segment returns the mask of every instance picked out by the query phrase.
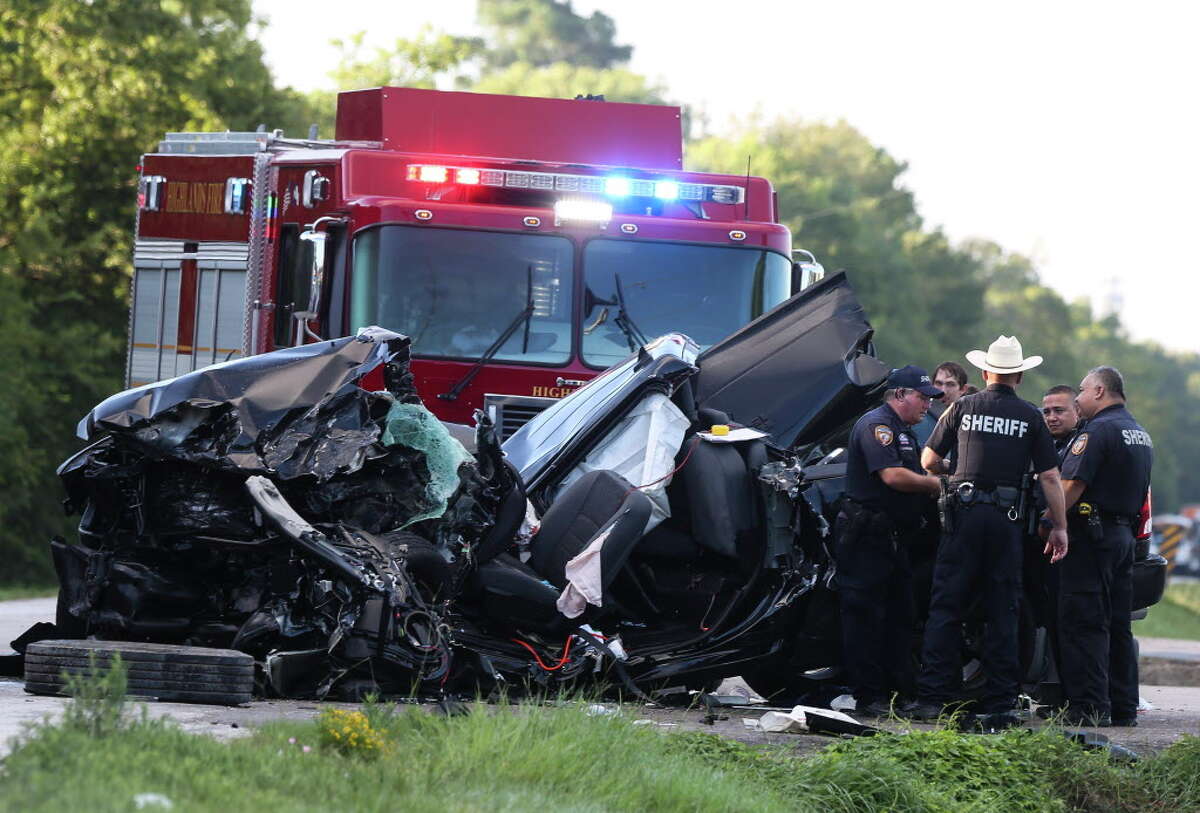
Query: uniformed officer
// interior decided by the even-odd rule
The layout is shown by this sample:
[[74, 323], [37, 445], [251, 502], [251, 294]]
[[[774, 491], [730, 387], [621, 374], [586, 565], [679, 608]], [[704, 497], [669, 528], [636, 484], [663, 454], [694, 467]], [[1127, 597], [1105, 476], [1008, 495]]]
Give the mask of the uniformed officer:
[[967, 354], [967, 360], [984, 371], [987, 390], [960, 399], [945, 411], [921, 456], [924, 467], [934, 473], [943, 473], [945, 457], [952, 451], [957, 465], [949, 483], [953, 503], [935, 564], [930, 610], [922, 652], [922, 669], [918, 685], [919, 701], [904, 711], [917, 719], [936, 718], [960, 693], [963, 613], [970, 599], [982, 594], [987, 623], [982, 658], [988, 677], [980, 708], [998, 726], [1018, 724], [1014, 711], [1019, 681], [1017, 628], [1022, 566], [1022, 525], [1018, 511], [1021, 484], [1031, 462], [1040, 479], [1055, 524], [1044, 550], [1056, 561], [1066, 554], [1067, 542], [1063, 496], [1052, 439], [1037, 408], [1015, 395], [1022, 372], [1041, 364], [1041, 356], [1025, 358], [1017, 338], [1000, 336], [985, 353], [977, 350]]
[[[1054, 643], [1053, 650], [1060, 686], [1063, 680], [1061, 657], [1062, 645], [1058, 623], [1059, 579], [1060, 565], [1052, 566], [1027, 553], [1024, 572], [1026, 597], [1030, 599], [1037, 623], [1045, 628]], [[1042, 403], [1042, 416], [1053, 439], [1060, 469], [1079, 425], [1080, 418], [1075, 401], [1077, 390], [1072, 386], [1059, 383], [1045, 392]], [[1065, 696], [1045, 698], [1049, 703], [1038, 710], [1038, 715], [1045, 718], [1061, 713]], [[1037, 505], [1039, 515], [1045, 511], [1046, 504], [1039, 491]], [[1036, 538], [1026, 540], [1027, 550], [1041, 544]], [[1045, 518], [1042, 526], [1048, 531], [1052, 524]]]
[[1080, 418], [1075, 399], [1077, 393], [1074, 387], [1063, 384], [1050, 387], [1043, 397], [1042, 412], [1043, 418], [1053, 438], [1061, 469], [1062, 461], [1079, 424]]
[[1102, 366], [1091, 370], [1081, 383], [1077, 403], [1086, 424], [1073, 441], [1063, 463], [1064, 488], [1070, 519], [1071, 551], [1060, 566], [1059, 620], [1062, 644], [1063, 683], [1068, 702], [1067, 721], [1077, 724], [1135, 726], [1138, 701], [1137, 664], [1131, 627], [1134, 526], [1150, 482], [1153, 454], [1152, 440], [1126, 408], [1123, 377], [1114, 367]]
[[914, 627], [910, 563], [906, 542], [919, 528], [927, 504], [940, 490], [939, 480], [922, 472], [918, 445], [910, 428], [924, 417], [932, 398], [941, 395], [922, 368], [910, 366], [891, 371], [884, 404], [860, 417], [852, 430], [848, 447], [846, 493], [838, 520], [836, 554], [844, 659], [858, 708], [861, 713], [880, 715], [888, 713], [893, 692], [911, 696], [913, 685], [911, 641]]

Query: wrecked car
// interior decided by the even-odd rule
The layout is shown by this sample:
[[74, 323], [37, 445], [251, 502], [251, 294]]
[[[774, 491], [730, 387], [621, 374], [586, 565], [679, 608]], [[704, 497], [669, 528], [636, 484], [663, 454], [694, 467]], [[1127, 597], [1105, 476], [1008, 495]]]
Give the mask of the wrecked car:
[[[51, 542], [61, 587], [55, 635], [231, 648], [254, 655], [264, 695], [357, 698], [368, 692], [398, 695], [541, 691], [592, 683], [659, 700], [742, 674], [762, 693], [797, 695], [837, 683], [841, 647], [830, 526], [840, 498], [845, 434], [857, 416], [877, 402], [888, 368], [873, 355], [871, 326], [843, 274], [812, 286], [703, 353], [683, 334], [664, 335], [534, 418], [501, 446], [486, 416], [480, 414], [471, 453], [416, 399], [408, 367], [408, 339], [381, 329], [221, 364], [112, 396], [80, 423], [80, 435], [93, 442], [59, 468], [71, 509], [81, 514], [78, 543]], [[1043, 679], [1049, 656], [1035, 618], [1028, 624], [1035, 644], [1025, 657], [1033, 683]]]

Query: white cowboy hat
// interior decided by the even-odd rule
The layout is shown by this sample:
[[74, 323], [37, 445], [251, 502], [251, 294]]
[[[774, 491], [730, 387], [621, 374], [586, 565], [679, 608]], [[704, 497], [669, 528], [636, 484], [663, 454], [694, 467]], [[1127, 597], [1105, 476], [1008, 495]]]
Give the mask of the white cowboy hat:
[[1007, 337], [1002, 335], [988, 347], [988, 351], [974, 350], [967, 353], [966, 357], [969, 362], [980, 369], [1000, 374], [1016, 373], [1031, 369], [1041, 364], [1043, 360], [1042, 356], [1023, 357], [1021, 344], [1015, 336]]

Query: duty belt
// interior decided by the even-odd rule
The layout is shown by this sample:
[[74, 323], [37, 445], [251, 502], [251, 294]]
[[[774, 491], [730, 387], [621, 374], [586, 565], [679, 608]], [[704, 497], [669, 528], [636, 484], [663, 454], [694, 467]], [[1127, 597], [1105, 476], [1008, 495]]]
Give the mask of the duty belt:
[[1136, 521], [1136, 516], [1127, 514], [1109, 511], [1092, 503], [1081, 502], [1076, 504], [1072, 512], [1082, 518], [1091, 521], [1094, 516], [1100, 521], [1111, 524], [1126, 526], [1132, 526]]
[[970, 481], [964, 481], [950, 485], [950, 490], [959, 505], [965, 506], [980, 505], [994, 505], [1000, 508], [1008, 510], [1009, 519], [1015, 522], [1019, 519], [1018, 505], [1020, 498], [1020, 490], [1014, 486], [997, 486], [993, 488], [985, 489], [977, 487], [975, 483]]

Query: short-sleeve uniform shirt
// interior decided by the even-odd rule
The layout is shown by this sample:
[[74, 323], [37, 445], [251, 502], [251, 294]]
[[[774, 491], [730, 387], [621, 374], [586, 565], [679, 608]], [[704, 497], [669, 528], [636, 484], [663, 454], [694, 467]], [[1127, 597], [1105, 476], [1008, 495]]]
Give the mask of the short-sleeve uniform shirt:
[[1140, 511], [1150, 482], [1153, 459], [1153, 444], [1150, 436], [1122, 404], [1110, 406], [1096, 414], [1075, 437], [1067, 452], [1062, 468], [1063, 479], [1087, 483], [1079, 501], [1093, 504], [1110, 513], [1134, 516]]
[[847, 494], [850, 498], [875, 510], [886, 512], [900, 528], [914, 526], [920, 521], [923, 505], [922, 495], [896, 491], [885, 484], [878, 473], [885, 468], [901, 467], [917, 473], [923, 473], [919, 460], [919, 446], [910, 426], [902, 421], [892, 407], [886, 403], [863, 415], [856, 423], [850, 435], [847, 462]]
[[1007, 385], [991, 384], [983, 391], [960, 398], [943, 413], [926, 446], [944, 458], [952, 453], [957, 464], [951, 482], [972, 482], [980, 488], [989, 489], [999, 486], [1019, 486], [1032, 461], [1035, 471], [1040, 472], [1057, 467], [1058, 461], [1051, 435], [1037, 407], [1017, 396], [1015, 390]]

